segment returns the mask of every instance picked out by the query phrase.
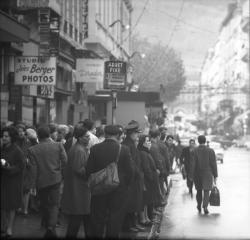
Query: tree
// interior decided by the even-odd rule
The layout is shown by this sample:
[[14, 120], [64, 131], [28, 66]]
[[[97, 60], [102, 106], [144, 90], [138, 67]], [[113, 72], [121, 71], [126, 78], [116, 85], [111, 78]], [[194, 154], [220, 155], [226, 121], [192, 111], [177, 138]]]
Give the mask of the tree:
[[149, 43], [147, 39], [140, 39], [137, 35], [133, 39], [133, 46], [135, 50], [146, 55], [143, 59], [136, 55], [131, 59], [131, 63], [133, 67], [133, 81], [140, 85], [140, 91], [161, 91], [162, 96], [163, 100], [169, 101], [173, 101], [183, 87], [186, 79], [184, 74], [184, 70], [183, 63], [181, 59], [174, 50], [174, 49], [164, 46], [160, 43], [154, 44]]

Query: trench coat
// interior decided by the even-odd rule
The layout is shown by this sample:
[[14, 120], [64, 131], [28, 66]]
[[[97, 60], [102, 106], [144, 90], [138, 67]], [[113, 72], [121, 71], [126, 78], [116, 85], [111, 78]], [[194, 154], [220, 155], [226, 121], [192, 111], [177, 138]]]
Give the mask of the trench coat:
[[151, 204], [155, 205], [159, 205], [161, 201], [161, 195], [159, 185], [159, 178], [156, 169], [155, 163], [152, 157], [149, 152], [149, 151], [142, 149], [140, 149], [140, 155], [142, 163], [142, 167], [144, 174], [144, 181], [146, 189], [144, 196], [144, 204], [147, 205]]
[[12, 144], [9, 146], [1, 148], [1, 159], [5, 159], [9, 165], [8, 167], [1, 167], [1, 209], [8, 210], [12, 210], [17, 209], [22, 206], [23, 177], [23, 173], [25, 165], [25, 158], [23, 153], [19, 147], [15, 144]]
[[218, 176], [216, 159], [214, 150], [204, 145], [199, 145], [198, 147], [194, 149], [194, 158], [191, 162], [190, 174], [190, 178], [193, 179], [195, 186], [197, 190], [211, 190], [213, 185], [213, 178], [215, 178]]
[[123, 144], [129, 148], [132, 160], [133, 167], [135, 172], [134, 173], [134, 178], [129, 187], [129, 191], [130, 203], [128, 207], [128, 212], [133, 212], [142, 211], [143, 209], [143, 197], [144, 179], [141, 162], [139, 150], [136, 147], [134, 142], [128, 136], [123, 142]]
[[73, 145], [69, 151], [68, 156], [68, 161], [64, 173], [64, 186], [62, 198], [62, 211], [67, 214], [74, 215], [85, 215], [90, 213], [90, 205], [91, 197], [90, 190], [88, 186], [85, 167], [86, 167], [88, 156], [87, 152], [88, 152], [87, 148], [86, 148], [77, 142], [77, 143]]

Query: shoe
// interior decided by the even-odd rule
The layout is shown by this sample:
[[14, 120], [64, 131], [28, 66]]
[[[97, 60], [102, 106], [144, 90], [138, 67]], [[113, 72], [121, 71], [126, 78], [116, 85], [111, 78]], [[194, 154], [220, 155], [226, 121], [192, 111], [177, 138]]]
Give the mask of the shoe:
[[129, 228], [129, 231], [132, 232], [139, 232], [139, 228], [138, 230], [136, 227], [133, 227]]
[[198, 212], [201, 213], [201, 207], [199, 206], [197, 206]]
[[204, 214], [209, 214], [209, 212], [207, 208], [204, 208]]
[[136, 228], [140, 231], [145, 231], [146, 229], [146, 228], [138, 224], [136, 224], [135, 227]]

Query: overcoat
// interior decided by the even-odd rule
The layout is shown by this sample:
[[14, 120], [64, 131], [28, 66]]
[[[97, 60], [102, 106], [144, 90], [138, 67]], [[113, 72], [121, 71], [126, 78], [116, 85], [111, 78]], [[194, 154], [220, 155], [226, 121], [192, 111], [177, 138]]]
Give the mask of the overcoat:
[[144, 197], [144, 204], [148, 205], [151, 204], [155, 205], [159, 205], [161, 201], [161, 195], [159, 185], [159, 180], [154, 161], [148, 150], [144, 148], [143, 148], [141, 149], [140, 150], [140, 155], [142, 163], [142, 167], [144, 174], [144, 181], [146, 189]]
[[216, 159], [214, 150], [204, 145], [200, 145], [195, 149], [194, 150], [194, 159], [191, 163], [190, 174], [191, 178], [194, 180], [195, 186], [197, 190], [211, 190], [213, 185], [213, 178], [217, 177], [218, 176]]
[[49, 138], [41, 141], [37, 145], [33, 146], [28, 149], [28, 155], [31, 165], [33, 182], [32, 186], [39, 189], [54, 185], [62, 181], [63, 174], [63, 170], [67, 162], [67, 156], [64, 148], [62, 143], [56, 142]]
[[1, 159], [5, 159], [9, 165], [8, 167], [1, 167], [1, 209], [10, 210], [18, 209], [22, 204], [22, 199], [23, 177], [23, 172], [25, 165], [25, 160], [24, 155], [20, 148], [16, 144], [12, 144], [9, 146], [1, 148]]
[[194, 153], [190, 151], [190, 147], [185, 147], [182, 151], [180, 158], [180, 163], [185, 165], [184, 166], [188, 177], [190, 175], [191, 167], [191, 161], [193, 161], [194, 155]]
[[135, 171], [134, 178], [132, 183], [130, 186], [129, 193], [131, 200], [128, 208], [128, 212], [133, 212], [142, 211], [143, 207], [143, 195], [144, 179], [139, 150], [137, 149], [133, 140], [128, 137], [123, 141], [123, 144], [127, 146], [129, 148], [131, 155], [133, 167]]
[[86, 167], [88, 156], [88, 149], [77, 142], [77, 143], [73, 145], [69, 151], [68, 156], [68, 161], [64, 173], [64, 186], [62, 198], [62, 211], [67, 214], [78, 215], [84, 215], [90, 213], [90, 203], [91, 199], [90, 190], [88, 186], [85, 167]]

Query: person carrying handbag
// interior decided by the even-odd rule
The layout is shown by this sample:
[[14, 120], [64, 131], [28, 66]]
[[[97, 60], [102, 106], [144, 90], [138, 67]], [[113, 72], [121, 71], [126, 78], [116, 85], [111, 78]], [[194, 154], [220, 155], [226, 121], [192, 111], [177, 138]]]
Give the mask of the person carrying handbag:
[[[128, 187], [133, 176], [132, 162], [129, 150], [126, 146], [120, 145], [119, 139], [120, 133], [120, 127], [113, 125], [109, 125], [104, 128], [105, 136], [105, 141], [95, 145], [90, 149], [90, 153], [86, 168], [86, 174], [90, 181], [91, 178], [91, 174], [95, 174], [99, 171], [104, 169], [113, 162], [117, 162], [118, 171], [119, 185], [110, 191], [105, 191], [92, 192], [91, 201], [91, 231], [92, 233], [90, 237], [103, 238], [118, 238], [120, 233], [122, 224], [127, 208], [127, 203]], [[117, 159], [118, 154], [119, 154], [119, 158]]]

